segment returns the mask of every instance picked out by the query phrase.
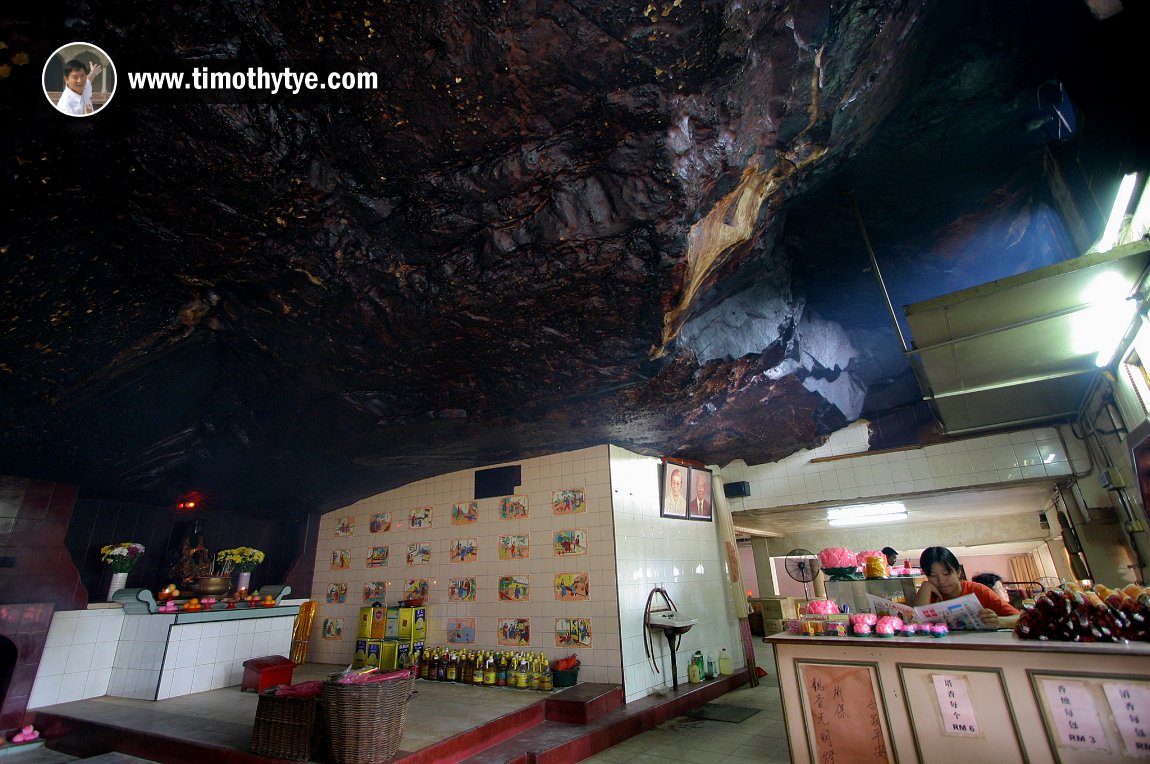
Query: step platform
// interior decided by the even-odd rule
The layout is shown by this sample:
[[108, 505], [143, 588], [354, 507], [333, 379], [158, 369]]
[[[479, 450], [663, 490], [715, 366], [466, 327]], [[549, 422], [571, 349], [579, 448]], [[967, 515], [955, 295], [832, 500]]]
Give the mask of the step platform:
[[575, 724], [587, 724], [618, 708], [623, 705], [624, 697], [622, 687], [616, 684], [590, 683], [585, 682], [557, 692], [546, 698], [545, 717], [547, 721]]

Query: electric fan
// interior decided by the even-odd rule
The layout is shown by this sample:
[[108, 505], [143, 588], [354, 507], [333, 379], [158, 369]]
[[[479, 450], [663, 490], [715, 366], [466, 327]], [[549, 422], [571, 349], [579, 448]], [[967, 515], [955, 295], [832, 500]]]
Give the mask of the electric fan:
[[814, 580], [820, 569], [819, 560], [810, 550], [799, 548], [791, 550], [787, 555], [784, 562], [785, 570], [792, 579], [803, 584], [804, 592], [804, 599], [809, 599], [807, 585]]

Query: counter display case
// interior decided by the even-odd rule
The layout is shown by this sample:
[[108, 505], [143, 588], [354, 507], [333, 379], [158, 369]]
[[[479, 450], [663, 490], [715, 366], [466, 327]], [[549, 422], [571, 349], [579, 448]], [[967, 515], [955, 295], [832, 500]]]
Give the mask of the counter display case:
[[1145, 762], [1150, 755], [1150, 665], [1150, 643], [1085, 643], [1022, 641], [1008, 631], [991, 632], [953, 632], [947, 637], [811, 637], [781, 634], [766, 638], [774, 648], [792, 761], [798, 763], [833, 761], [943, 764], [1051, 762], [1075, 764], [1090, 762]]
[[866, 598], [867, 594], [895, 600], [909, 605], [913, 603], [915, 594], [924, 577], [905, 577], [843, 581], [826, 581], [825, 587], [828, 598], [834, 600], [840, 607], [847, 603], [853, 612], [871, 612]]

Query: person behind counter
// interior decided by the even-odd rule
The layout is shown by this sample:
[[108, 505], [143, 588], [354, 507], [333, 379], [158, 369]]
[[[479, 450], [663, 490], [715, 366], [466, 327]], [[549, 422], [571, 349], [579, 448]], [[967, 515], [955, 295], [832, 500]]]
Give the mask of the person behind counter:
[[974, 594], [982, 606], [979, 616], [986, 625], [995, 628], [1014, 628], [1020, 612], [1007, 603], [991, 589], [985, 585], [960, 579], [960, 564], [954, 554], [946, 547], [927, 547], [920, 557], [920, 566], [927, 579], [917, 591], [913, 605], [918, 606], [953, 599], [969, 594]]
[[970, 578], [973, 582], [982, 584], [993, 590], [997, 594], [1006, 602], [1010, 602], [1010, 598], [1009, 593], [1004, 584], [1003, 579], [1000, 575], [990, 572], [976, 574]]

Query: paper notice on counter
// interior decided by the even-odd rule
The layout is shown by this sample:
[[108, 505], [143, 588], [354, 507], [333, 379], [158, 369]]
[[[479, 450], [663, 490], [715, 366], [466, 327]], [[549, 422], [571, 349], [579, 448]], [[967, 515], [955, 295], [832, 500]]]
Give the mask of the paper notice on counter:
[[909, 623], [945, 623], [952, 629], [993, 630], [977, 616], [983, 607], [976, 596], [972, 594], [941, 602], [911, 607], [867, 593], [867, 601], [871, 611], [878, 615], [894, 615]]

